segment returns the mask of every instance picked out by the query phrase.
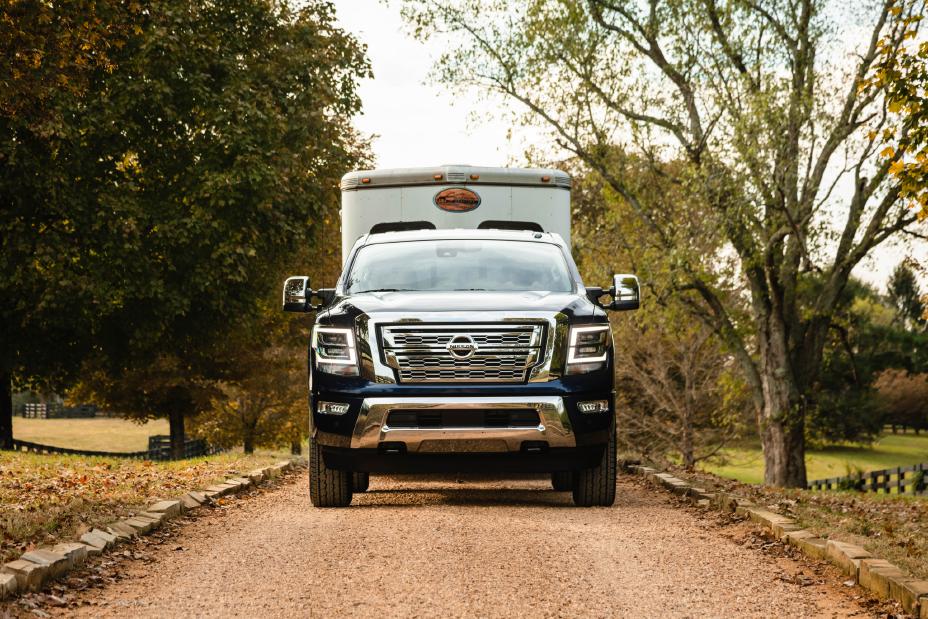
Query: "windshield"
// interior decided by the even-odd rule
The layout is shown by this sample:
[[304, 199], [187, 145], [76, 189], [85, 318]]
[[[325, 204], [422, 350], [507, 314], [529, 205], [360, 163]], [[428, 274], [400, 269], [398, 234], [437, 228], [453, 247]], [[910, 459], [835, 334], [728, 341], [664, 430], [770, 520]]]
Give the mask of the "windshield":
[[503, 240], [423, 240], [369, 245], [359, 248], [344, 287], [347, 294], [378, 291], [531, 291], [570, 292], [574, 289], [565, 259], [559, 247], [545, 243]]

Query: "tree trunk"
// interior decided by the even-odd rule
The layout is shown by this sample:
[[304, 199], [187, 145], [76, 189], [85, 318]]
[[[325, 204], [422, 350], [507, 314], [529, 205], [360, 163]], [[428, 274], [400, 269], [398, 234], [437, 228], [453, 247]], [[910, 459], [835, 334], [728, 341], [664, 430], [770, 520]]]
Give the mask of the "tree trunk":
[[302, 451], [301, 440], [292, 440], [291, 443], [291, 455], [301, 455]]
[[249, 429], [245, 429], [244, 433], [243, 442], [243, 449], [245, 454], [253, 454], [255, 447], [255, 441], [254, 432]]
[[[789, 349], [787, 330], [782, 318], [770, 311], [761, 331], [760, 360], [760, 374], [763, 393], [763, 405], [759, 415], [759, 432], [761, 437], [765, 464], [765, 484], [770, 486], [804, 488], [807, 484], [805, 461], [805, 409], [798, 380], [800, 376], [809, 385], [812, 380], [811, 371], [806, 372], [798, 371]], [[816, 356], [805, 350], [810, 363], [817, 363]]]
[[13, 445], [13, 436], [12, 419], [13, 415], [12, 392], [12, 373], [8, 371], [3, 371], [0, 374], [0, 449], [12, 449]]
[[172, 410], [169, 414], [170, 437], [171, 445], [171, 455], [172, 459], [183, 459], [185, 456], [185, 437], [184, 416], [182, 411], [178, 410]]
[[804, 488], [807, 484], [805, 461], [804, 410], [789, 371], [782, 366], [772, 367], [769, 364], [762, 377], [764, 389], [764, 408], [761, 415], [760, 431], [765, 463], [765, 484], [770, 486]]
[[770, 486], [800, 488], [805, 488], [807, 484], [807, 477], [804, 456], [805, 449], [804, 442], [804, 423], [799, 421], [789, 425], [775, 421], [768, 423], [764, 429], [762, 437], [765, 465], [765, 484]]

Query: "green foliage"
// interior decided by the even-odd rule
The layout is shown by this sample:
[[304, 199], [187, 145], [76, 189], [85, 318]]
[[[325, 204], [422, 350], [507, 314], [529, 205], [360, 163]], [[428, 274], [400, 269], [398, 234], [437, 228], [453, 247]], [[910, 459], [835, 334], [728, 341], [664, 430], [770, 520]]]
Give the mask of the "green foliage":
[[[473, 0], [405, 0], [404, 13], [415, 34], [424, 39], [437, 32], [455, 40], [435, 70], [438, 80], [507, 98], [524, 111], [521, 121], [549, 129], [552, 145], [571, 153], [629, 206], [637, 238], [662, 267], [646, 274], [652, 285], [678, 297], [691, 317], [712, 328], [727, 344], [751, 390], [768, 463], [767, 483], [802, 487], [806, 480], [803, 455], [806, 417], [835, 312], [854, 267], [878, 244], [915, 224], [918, 217], [900, 198], [909, 188], [879, 153], [884, 131], [891, 131], [895, 93], [886, 79], [869, 87], [863, 81], [882, 63], [899, 61], [924, 9], [924, 0], [886, 0], [853, 7], [853, 21], [865, 36], [841, 37], [831, 15], [849, 8], [834, 0], [809, 0], [798, 16], [794, 4], [709, 0], [657, 0], [646, 3], [551, 0], [477, 2]], [[919, 143], [913, 122], [897, 135], [896, 154]], [[624, 165], [647, 167], [665, 189], [656, 191], [645, 175], [623, 176]], [[599, 250], [607, 254], [622, 246], [623, 238], [611, 238]], [[845, 177], [854, 181], [846, 194], [832, 191]], [[809, 273], [820, 274], [819, 282], [805, 290]], [[708, 230], [708, 249], [700, 232]]]
[[0, 49], [5, 62], [0, 69], [0, 113], [9, 124], [4, 125], [5, 130], [17, 125], [37, 131], [44, 131], [44, 137], [50, 138], [62, 121], [61, 111], [56, 105], [63, 96], [81, 96], [100, 72], [114, 69], [113, 52], [120, 49], [133, 34], [131, 25], [141, 18], [142, 8], [139, 3], [96, 0], [55, 4], [33, 0], [11, 0], [0, 5]]
[[0, 68], [0, 447], [7, 446], [12, 438], [10, 398], [14, 382], [21, 387], [41, 387], [69, 380], [93, 342], [96, 319], [106, 308], [106, 299], [120, 289], [124, 271], [134, 257], [125, 249], [118, 208], [100, 208], [103, 202], [92, 177], [101, 171], [98, 152], [81, 145], [83, 119], [74, 117], [80, 101], [114, 66], [114, 58], [135, 34], [130, 23], [141, 18], [141, 6], [106, 0], [59, 4], [23, 0], [0, 5], [0, 47], [6, 60]]
[[[228, 334], [259, 319], [258, 300], [276, 298], [282, 269], [310, 244], [331, 199], [337, 178], [363, 156], [365, 147], [348, 124], [360, 105], [356, 92], [357, 80], [370, 72], [361, 44], [337, 27], [332, 4], [315, 0], [301, 6], [252, 0], [215, 3], [168, 0], [145, 6], [82, 2], [49, 10], [29, 2], [4, 6], [0, 21], [1, 44], [21, 56], [0, 80], [21, 86], [0, 96], [0, 351], [0, 370], [21, 386], [45, 383], [67, 385], [84, 363], [90, 363], [84, 386], [123, 411], [145, 417], [164, 412], [163, 402], [185, 402], [184, 411], [195, 411], [195, 385], [234, 373], [234, 366], [217, 354]], [[42, 62], [21, 59], [27, 41], [42, 41], [50, 47]], [[85, 27], [92, 29], [88, 52], [73, 39]], [[89, 26], [74, 28], [88, 7], [94, 7]], [[183, 376], [170, 378], [160, 368], [173, 367]], [[145, 386], [140, 400], [126, 385]]]
[[256, 447], [274, 447], [300, 443], [307, 436], [309, 425], [306, 391], [306, 356], [304, 344], [310, 335], [301, 320], [292, 321], [280, 312], [277, 302], [262, 305], [260, 319], [246, 329], [230, 334], [221, 353], [239, 369], [222, 380], [212, 383], [214, 391], [203, 414], [194, 419], [192, 432], [213, 444], [225, 447], [242, 446], [246, 453], [252, 453]]
[[130, 222], [148, 259], [145, 284], [123, 302], [101, 335], [110, 351], [127, 342], [126, 353], [163, 348], [165, 334], [173, 338], [172, 349], [197, 346], [200, 339], [257, 315], [255, 300], [277, 292], [280, 266], [313, 237], [313, 227], [329, 194], [328, 186], [356, 162], [356, 137], [347, 122], [360, 105], [355, 93], [356, 79], [369, 70], [358, 43], [335, 27], [331, 5], [318, 1], [296, 12], [283, 5], [244, 0], [236, 4], [168, 5], [145, 26], [146, 38], [131, 51], [123, 70], [114, 72], [89, 111], [92, 117], [113, 115], [123, 141], [121, 157], [113, 160], [141, 213]]
[[884, 160], [883, 165], [899, 182], [899, 193], [922, 220], [928, 217], [928, 44], [919, 33], [919, 27], [924, 17], [924, 4], [893, 3], [891, 10], [898, 20], [896, 35], [901, 34], [904, 44], [900, 46], [893, 37], [887, 36], [881, 39], [878, 44], [880, 59], [868, 76], [861, 83], [861, 89], [870, 93], [884, 90], [888, 93], [885, 112], [893, 121], [883, 131], [869, 133], [870, 142], [885, 144], [880, 153]]
[[925, 308], [917, 279], [914, 270], [905, 262], [901, 262], [894, 270], [887, 284], [887, 291], [888, 299], [896, 312], [896, 319], [906, 328], [924, 327], [926, 321], [924, 317]]
[[882, 414], [876, 402], [872, 385], [880, 365], [878, 347], [881, 341], [876, 332], [886, 329], [873, 319], [887, 309], [880, 301], [874, 291], [858, 280], [851, 280], [849, 287], [842, 296], [842, 302], [834, 315], [822, 358], [822, 365], [818, 379], [810, 393], [809, 415], [807, 433], [812, 442], [822, 444], [871, 440], [882, 430]]
[[845, 463], [845, 473], [838, 484], [838, 490], [847, 491], [857, 490], [861, 484], [864, 474], [867, 472], [858, 465], [851, 463]]
[[885, 422], [892, 422], [893, 412], [888, 400], [891, 383], [899, 390], [902, 385], [889, 380], [887, 372], [895, 376], [893, 369], [903, 374], [928, 370], [928, 338], [924, 333], [908, 329], [896, 319], [896, 310], [891, 297], [885, 300], [874, 289], [852, 278], [833, 317], [818, 379], [810, 393], [811, 401], [808, 432], [814, 442], [834, 443], [872, 440], [880, 433]]
[[[614, 273], [633, 270], [640, 275], [647, 302], [645, 311], [613, 316], [613, 331], [616, 347], [619, 441], [624, 452], [655, 460], [671, 458], [689, 467], [708, 457], [742, 431], [750, 405], [745, 385], [722, 341], [703, 324], [690, 320], [685, 304], [672, 291], [676, 256], [661, 252], [641, 240], [642, 228], [626, 199], [612, 191], [599, 174], [571, 161], [558, 164], [572, 170], [574, 180], [573, 193], [574, 251], [586, 282], [606, 284]], [[615, 149], [612, 154], [610, 171], [642, 194], [666, 194], [686, 205], [686, 221], [665, 221], [685, 246], [701, 245], [704, 269], [719, 256], [722, 239], [704, 204], [644, 161]]]
[[[40, 2], [5, 3], [0, 11], [0, 44], [8, 61], [0, 70], [0, 201], [3, 217], [0, 221], [0, 260], [2, 265], [0, 339], [2, 370], [10, 372], [19, 348], [13, 337], [28, 341], [41, 330], [54, 330], [55, 351], [40, 345], [28, 353], [42, 359], [50, 375], [70, 363], [69, 350], [84, 340], [80, 331], [87, 313], [68, 309], [68, 298], [80, 304], [96, 265], [86, 258], [109, 248], [106, 241], [85, 238], [87, 256], [80, 256], [74, 242], [67, 242], [77, 222], [63, 213], [60, 202], [73, 201], [88, 209], [90, 200], [81, 200], [75, 188], [91, 156], [67, 147], [67, 140], [74, 135], [65, 106], [72, 105], [111, 64], [107, 53], [113, 45], [124, 44], [125, 16], [111, 3], [104, 2], [62, 6], [60, 12]], [[74, 333], [55, 318], [69, 314]], [[69, 162], [71, 170], [61, 170], [60, 160]], [[106, 18], [109, 23], [97, 24], [97, 20]], [[86, 48], [79, 41], [86, 36]]]

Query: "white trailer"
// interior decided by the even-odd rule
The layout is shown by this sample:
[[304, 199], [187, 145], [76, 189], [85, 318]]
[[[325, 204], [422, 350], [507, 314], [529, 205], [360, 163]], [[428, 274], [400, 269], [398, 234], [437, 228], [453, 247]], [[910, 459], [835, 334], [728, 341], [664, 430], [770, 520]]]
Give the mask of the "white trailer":
[[526, 223], [540, 230], [559, 234], [570, 245], [570, 176], [560, 170], [480, 167], [461, 165], [446, 165], [429, 168], [412, 168], [356, 171], [346, 174], [341, 180], [342, 200], [342, 258], [344, 262], [355, 241], [367, 233], [403, 229], [403, 223], [411, 228], [424, 224], [437, 229], [523, 227]]

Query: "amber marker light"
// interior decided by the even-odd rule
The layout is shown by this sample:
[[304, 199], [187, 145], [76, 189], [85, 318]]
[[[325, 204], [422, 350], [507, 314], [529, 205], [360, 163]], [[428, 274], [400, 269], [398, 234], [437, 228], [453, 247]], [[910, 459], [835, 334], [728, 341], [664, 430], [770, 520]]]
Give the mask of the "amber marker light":
[[370, 178], [362, 178], [361, 181], [362, 184], [370, 184], [371, 180]]
[[443, 177], [442, 174], [434, 174], [433, 177], [434, 180], [438, 181], [442, 180]]
[[479, 180], [480, 176], [477, 174], [471, 174], [470, 177], [470, 179], [475, 181], [478, 180]]
[[544, 183], [548, 183], [551, 179], [551, 177], [546, 175], [541, 177], [541, 181]]

